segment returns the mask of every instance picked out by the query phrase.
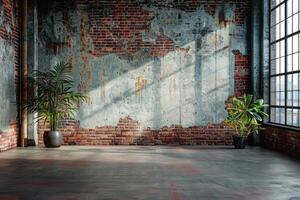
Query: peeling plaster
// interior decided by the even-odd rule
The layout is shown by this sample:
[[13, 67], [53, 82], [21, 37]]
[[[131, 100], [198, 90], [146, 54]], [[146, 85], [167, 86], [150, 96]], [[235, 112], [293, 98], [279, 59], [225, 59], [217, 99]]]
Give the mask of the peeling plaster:
[[12, 28], [8, 20], [5, 16], [3, 5], [4, 4], [0, 4], [0, 27], [4, 28], [5, 32], [7, 33], [7, 37], [5, 38], [0, 37], [0, 103], [0, 112], [1, 110], [0, 119], [0, 130], [4, 131], [9, 129], [10, 123], [11, 122], [16, 120], [17, 110], [15, 102], [16, 102], [15, 74], [15, 58], [14, 45], [12, 39]]
[[[207, 14], [202, 6], [192, 12], [188, 12], [173, 8], [161, 7], [150, 5], [144, 5], [142, 9], [153, 14], [149, 30], [141, 33], [142, 43], [147, 44], [154, 44], [152, 48], [157, 48], [159, 39], [168, 39], [174, 46], [173, 50], [165, 52], [161, 55], [152, 56], [155, 49], [141, 47], [138, 51], [129, 53], [125, 56], [115, 53], [99, 56], [93, 55], [94, 46], [95, 44], [89, 32], [90, 19], [86, 12], [80, 9], [70, 10], [64, 12], [51, 10], [43, 18], [40, 36], [39, 64], [45, 69], [63, 59], [71, 64], [71, 72], [77, 85], [76, 89], [87, 94], [90, 102], [82, 104], [77, 117], [84, 128], [91, 128], [104, 125], [116, 125], [121, 118], [128, 115], [137, 120], [145, 127], [158, 128], [175, 124], [179, 124], [185, 127], [199, 125], [205, 125], [209, 123], [220, 123], [226, 118], [224, 103], [233, 92], [234, 84], [234, 57], [232, 50], [238, 50], [245, 55], [248, 51], [247, 38], [247, 25], [233, 25], [234, 6], [226, 5], [222, 7], [217, 7], [216, 14], [220, 13], [221, 17], [215, 18]], [[47, 48], [48, 42], [63, 44], [54, 53], [52, 48]], [[131, 39], [133, 43], [138, 39], [134, 34]]]

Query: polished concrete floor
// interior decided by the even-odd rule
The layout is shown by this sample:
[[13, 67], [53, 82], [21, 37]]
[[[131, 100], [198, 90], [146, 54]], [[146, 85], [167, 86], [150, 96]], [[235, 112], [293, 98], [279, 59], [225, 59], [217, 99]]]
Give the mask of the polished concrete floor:
[[300, 200], [300, 161], [262, 148], [250, 148], [243, 150], [235, 150], [230, 147], [187, 147], [181, 146], [177, 147], [157, 146], [105, 146], [95, 147], [69, 146], [58, 149], [30, 148], [9, 150], [0, 154], [0, 200], [15, 200], [20, 199], [37, 200], [92, 200], [96, 199], [111, 200], [134, 200], [138, 199], [157, 200], [163, 199], [170, 200], [183, 200], [188, 199], [197, 200], [224, 199], [245, 200], [251, 199], [258, 200]]

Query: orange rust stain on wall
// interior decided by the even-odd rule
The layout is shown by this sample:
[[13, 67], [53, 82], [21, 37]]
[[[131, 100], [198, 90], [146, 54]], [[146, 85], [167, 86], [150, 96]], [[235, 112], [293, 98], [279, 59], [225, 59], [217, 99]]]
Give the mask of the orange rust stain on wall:
[[57, 55], [60, 51], [61, 53], [61, 50], [67, 46], [69, 45], [65, 42], [49, 42], [46, 44], [46, 48], [51, 51], [53, 52], [53, 54]]
[[104, 99], [106, 94], [106, 76], [105, 67], [103, 66], [99, 68], [101, 69], [100, 72], [100, 77], [101, 93], [101, 98]]
[[[68, 56], [69, 60], [68, 58], [68, 66], [69, 64], [68, 69], [69, 73], [72, 73], [73, 71], [74, 66], [76, 63], [76, 59], [74, 53], [71, 51], [69, 51]], [[72, 34], [68, 34], [66, 41], [67, 39], [67, 45], [68, 43], [67, 47], [70, 49], [72, 49], [74, 45], [73, 44], [73, 39], [71, 35]]]
[[56, 55], [62, 51], [63, 49], [67, 48], [72, 49], [73, 47], [73, 41], [72, 37], [70, 33], [69, 32], [65, 40], [64, 38], [64, 41], [58, 42], [53, 42], [51, 41], [47, 42], [46, 47], [49, 50], [54, 54]]
[[88, 20], [88, 16], [84, 14], [80, 13], [81, 17], [80, 28], [80, 44], [81, 60], [83, 64], [83, 65], [80, 71], [80, 83], [79, 85], [80, 91], [85, 93], [89, 92], [89, 90], [91, 83], [93, 79], [93, 75], [89, 62], [91, 55], [89, 52], [90, 44], [89, 31]]
[[71, 73], [72, 73], [74, 65], [75, 65], [75, 59], [73, 55], [70, 55], [68, 61], [68, 72]]
[[146, 88], [148, 81], [142, 76], [138, 76], [136, 80], [135, 87], [135, 93], [137, 96], [141, 95], [141, 91]]
[[[89, 29], [87, 25], [87, 21], [86, 17], [84, 17], [81, 19], [80, 28], [80, 51], [82, 52], [86, 52], [88, 50], [89, 46], [89, 38], [88, 29]], [[84, 16], [86, 15], [81, 15]]]
[[177, 88], [176, 84], [176, 80], [177, 79], [173, 78], [170, 83], [169, 88], [169, 90], [170, 96], [174, 96], [176, 93], [176, 88]]
[[91, 69], [89, 63], [89, 55], [84, 53], [84, 54], [81, 55], [81, 60], [82, 58], [83, 65], [80, 71], [80, 91], [86, 93], [88, 92], [89, 88], [93, 78]]

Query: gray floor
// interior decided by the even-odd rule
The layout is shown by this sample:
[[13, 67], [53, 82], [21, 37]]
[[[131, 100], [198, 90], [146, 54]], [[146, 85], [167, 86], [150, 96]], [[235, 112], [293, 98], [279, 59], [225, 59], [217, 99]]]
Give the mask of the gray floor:
[[44, 149], [38, 148], [16, 149], [0, 153], [0, 200], [26, 199], [30, 200], [39, 199], [64, 200], [107, 199], [126, 200], [145, 199], [154, 200], [167, 199], [178, 200], [191, 199], [196, 200], [223, 199], [288, 200], [300, 200], [300, 165], [299, 161], [271, 151], [259, 148], [250, 148], [243, 150], [235, 150], [228, 147], [175, 147], [155, 146], [151, 147], [131, 146], [86, 147], [78, 146], [70, 146], [57, 149]]

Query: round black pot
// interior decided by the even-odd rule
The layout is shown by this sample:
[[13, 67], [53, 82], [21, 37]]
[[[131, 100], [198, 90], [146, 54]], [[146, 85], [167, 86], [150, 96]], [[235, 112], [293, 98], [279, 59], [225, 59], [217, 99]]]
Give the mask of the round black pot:
[[235, 149], [245, 149], [246, 143], [246, 137], [242, 137], [234, 135], [233, 136], [233, 142]]
[[48, 148], [51, 148], [60, 147], [62, 143], [63, 139], [62, 133], [58, 131], [45, 131], [43, 137], [45, 146]]

